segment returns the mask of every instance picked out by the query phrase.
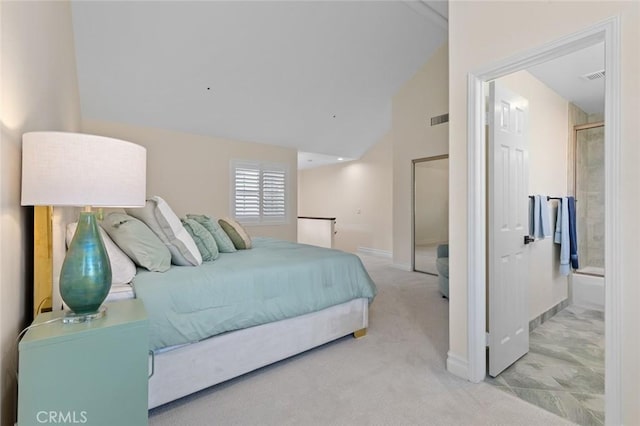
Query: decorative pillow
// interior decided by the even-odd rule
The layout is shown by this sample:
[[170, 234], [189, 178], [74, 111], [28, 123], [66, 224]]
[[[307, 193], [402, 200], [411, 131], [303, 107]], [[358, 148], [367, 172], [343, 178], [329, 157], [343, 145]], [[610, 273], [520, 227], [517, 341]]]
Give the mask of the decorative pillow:
[[141, 221], [131, 216], [121, 213], [113, 213], [108, 214], [103, 221], [102, 226], [107, 233], [123, 252], [127, 254], [136, 264], [151, 271], [160, 272], [165, 272], [170, 268], [171, 262], [171, 254], [168, 249], [160, 239]]
[[167, 247], [171, 253], [172, 263], [182, 266], [196, 266], [202, 264], [202, 257], [193, 239], [186, 230], [177, 216], [166, 202], [160, 196], [155, 196], [148, 199], [144, 207], [140, 208], [130, 208], [125, 210], [128, 214], [141, 220], [154, 232]]
[[194, 220], [200, 224], [212, 234], [220, 252], [223, 253], [230, 253], [238, 251], [229, 237], [216, 220], [206, 215], [187, 214], [187, 218]]
[[236, 249], [251, 249], [251, 239], [249, 235], [246, 231], [238, 222], [233, 219], [229, 218], [224, 218], [217, 221], [232, 241]]
[[[136, 267], [134, 263], [112, 240], [102, 227], [99, 225], [99, 231], [105, 246], [110, 262], [112, 273], [112, 284], [123, 284], [130, 283], [133, 278], [136, 274]], [[68, 248], [77, 229], [77, 222], [67, 224], [66, 233], [66, 242]]]
[[182, 224], [192, 237], [202, 257], [203, 261], [213, 261], [219, 257], [219, 250], [213, 235], [205, 228], [203, 226], [193, 219], [185, 218], [187, 219], [181, 219]]

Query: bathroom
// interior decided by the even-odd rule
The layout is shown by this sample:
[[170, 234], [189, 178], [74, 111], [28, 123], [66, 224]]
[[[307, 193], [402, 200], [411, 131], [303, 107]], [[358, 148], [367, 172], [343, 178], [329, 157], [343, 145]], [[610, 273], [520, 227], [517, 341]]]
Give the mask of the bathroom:
[[[581, 70], [568, 67], [568, 57], [554, 63], [528, 69], [529, 75], [545, 83], [546, 87], [536, 86], [537, 90], [528, 90], [524, 83], [516, 86], [518, 74], [499, 79], [530, 100], [531, 130], [529, 194], [543, 194], [548, 196], [548, 212], [553, 230], [560, 197], [574, 196], [576, 201], [575, 218], [579, 267], [569, 273], [568, 279], [556, 269], [561, 247], [553, 243], [553, 238], [537, 239], [528, 249], [530, 263], [529, 278], [529, 330], [528, 353], [496, 376], [488, 378], [488, 382], [509, 393], [576, 423], [584, 425], [604, 425], [604, 386], [605, 226], [605, 174], [604, 71], [600, 62], [584, 67], [587, 60], [603, 59], [604, 53], [602, 44], [574, 53], [573, 62], [584, 64]], [[552, 103], [541, 104], [543, 92], [550, 89], [569, 103], [549, 114]], [[572, 83], [584, 85], [584, 89], [574, 98], [561, 92]], [[578, 95], [585, 95], [590, 82], [595, 88], [591, 103]], [[561, 74], [567, 74], [567, 81], [554, 87], [549, 76], [559, 79]], [[553, 296], [552, 300], [541, 297], [544, 290]], [[553, 258], [553, 268], [546, 262]]]

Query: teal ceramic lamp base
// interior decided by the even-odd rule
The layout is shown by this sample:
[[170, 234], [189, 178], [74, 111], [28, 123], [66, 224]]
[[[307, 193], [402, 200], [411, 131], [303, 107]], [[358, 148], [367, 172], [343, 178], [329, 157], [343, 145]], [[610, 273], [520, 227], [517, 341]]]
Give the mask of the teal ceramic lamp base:
[[60, 293], [63, 300], [72, 312], [67, 315], [64, 322], [84, 322], [104, 316], [105, 310], [100, 308], [102, 303], [108, 295], [111, 285], [112, 273], [108, 256], [100, 234], [95, 214], [89, 211], [84, 211], [80, 215], [76, 231], [63, 262], [60, 279]]

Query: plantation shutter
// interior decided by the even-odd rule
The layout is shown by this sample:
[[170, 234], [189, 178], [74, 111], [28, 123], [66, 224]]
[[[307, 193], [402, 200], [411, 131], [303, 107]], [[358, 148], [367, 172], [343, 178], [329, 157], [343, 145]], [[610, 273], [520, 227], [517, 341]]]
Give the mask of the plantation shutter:
[[233, 181], [232, 196], [232, 214], [238, 221], [248, 223], [285, 223], [287, 219], [287, 166], [283, 164], [266, 164], [255, 162], [237, 160], [232, 162], [232, 177]]
[[284, 219], [286, 214], [285, 191], [286, 176], [284, 170], [277, 170], [273, 168], [262, 170], [262, 213], [265, 220], [274, 219]]
[[259, 219], [260, 215], [260, 170], [254, 167], [237, 165], [235, 169], [235, 185], [234, 216], [238, 219]]

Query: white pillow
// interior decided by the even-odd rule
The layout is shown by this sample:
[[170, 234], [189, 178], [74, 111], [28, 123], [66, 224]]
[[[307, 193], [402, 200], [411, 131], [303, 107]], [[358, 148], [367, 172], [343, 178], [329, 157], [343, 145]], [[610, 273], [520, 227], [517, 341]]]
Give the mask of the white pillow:
[[172, 263], [181, 266], [196, 266], [202, 264], [202, 257], [193, 239], [184, 227], [178, 217], [164, 200], [158, 196], [153, 196], [147, 200], [145, 207], [139, 208], [131, 208], [125, 209], [128, 214], [144, 222], [161, 240], [168, 248], [171, 253]]
[[[112, 240], [103, 228], [99, 226], [99, 230], [109, 257], [112, 273], [112, 284], [123, 284], [130, 283], [136, 274], [136, 267], [134, 263]], [[69, 246], [77, 228], [77, 222], [66, 225], [66, 241], [67, 247]]]

